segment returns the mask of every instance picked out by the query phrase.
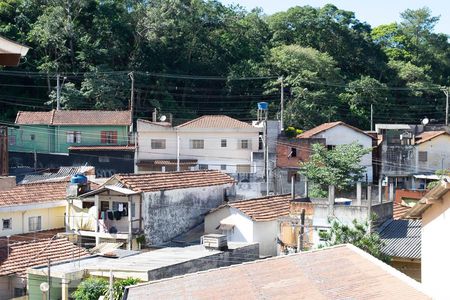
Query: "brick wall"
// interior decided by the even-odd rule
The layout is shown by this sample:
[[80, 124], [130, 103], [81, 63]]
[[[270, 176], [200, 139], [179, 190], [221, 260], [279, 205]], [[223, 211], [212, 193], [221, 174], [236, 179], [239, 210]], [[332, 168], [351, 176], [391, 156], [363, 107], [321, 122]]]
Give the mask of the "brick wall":
[[402, 198], [409, 198], [416, 199], [420, 200], [426, 193], [428, 191], [424, 190], [414, 190], [400, 189], [396, 189], [395, 194], [395, 203], [401, 204], [402, 200]]
[[[320, 143], [325, 145], [325, 139], [317, 139], [313, 138], [311, 139], [279, 139], [277, 143], [276, 154], [277, 152], [277, 167], [284, 168], [299, 168], [299, 162], [307, 162], [311, 153], [311, 145], [315, 143]], [[296, 148], [296, 156], [293, 158], [291, 152]]]

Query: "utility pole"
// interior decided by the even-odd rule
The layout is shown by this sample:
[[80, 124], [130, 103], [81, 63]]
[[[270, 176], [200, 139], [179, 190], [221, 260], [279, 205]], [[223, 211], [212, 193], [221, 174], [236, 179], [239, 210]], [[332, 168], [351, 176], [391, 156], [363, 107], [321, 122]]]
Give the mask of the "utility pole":
[[446, 101], [445, 118], [445, 125], [448, 126], [448, 122], [449, 106], [449, 95], [450, 87], [444, 87], [440, 89], [444, 92], [444, 93], [446, 96]]
[[281, 131], [285, 130], [284, 129], [284, 86], [283, 77], [280, 77], [280, 82], [281, 90], [280, 88], [281, 96], [280, 94], [281, 100], [280, 98], [281, 103], [280, 108], [281, 106], [281, 110], [280, 123]]
[[114, 300], [114, 294], [113, 283], [114, 279], [112, 270], [110, 270], [109, 281], [109, 300]]
[[305, 218], [305, 209], [303, 208], [301, 212], [301, 222], [299, 236], [299, 240], [297, 252], [299, 252], [303, 251], [304, 245], [304, 236]]
[[56, 93], [57, 93], [56, 97], [57, 103], [57, 109], [59, 112], [60, 108], [60, 91], [61, 93], [60, 88], [60, 75], [58, 72], [57, 77], [57, 88]]
[[265, 119], [264, 125], [265, 123], [265, 144], [264, 142], [265, 149], [265, 153], [266, 153], [265, 157], [266, 175], [266, 196], [270, 195], [269, 194], [269, 159], [268, 138], [268, 134], [267, 113]]
[[132, 118], [132, 122], [133, 126], [132, 126], [134, 131], [136, 130], [134, 127], [134, 113], [135, 107], [134, 109], [135, 104], [134, 95], [134, 74], [135, 73], [131, 72], [128, 74], [131, 80], [130, 97], [130, 109]]
[[47, 274], [48, 280], [49, 290], [48, 288], [47, 296], [48, 300], [52, 299], [50, 298], [51, 290], [51, 275], [50, 271], [51, 265], [51, 260], [52, 259], [48, 258], [48, 270]]
[[373, 104], [371, 104], [370, 109], [371, 109], [370, 118], [370, 126], [372, 132], [373, 130]]

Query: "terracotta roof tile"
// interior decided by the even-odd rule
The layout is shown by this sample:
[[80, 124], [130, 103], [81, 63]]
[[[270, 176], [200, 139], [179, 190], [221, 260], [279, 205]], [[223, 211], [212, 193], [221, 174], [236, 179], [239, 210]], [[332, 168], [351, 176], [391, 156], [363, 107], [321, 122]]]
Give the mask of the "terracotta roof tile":
[[249, 124], [230, 117], [223, 115], [206, 115], [201, 117], [191, 120], [176, 127], [179, 128], [253, 128], [253, 126]]
[[226, 205], [238, 209], [245, 214], [251, 218], [256, 221], [266, 221], [275, 220], [280, 217], [289, 215], [289, 202], [291, 199], [291, 194], [271, 196], [233, 202], [230, 202]]
[[410, 208], [411, 207], [405, 206], [404, 206], [400, 204], [394, 202], [393, 207], [393, 218], [394, 220], [403, 219], [405, 214]]
[[337, 122], [324, 123], [318, 126], [306, 131], [296, 137], [299, 138], [311, 138], [318, 134], [322, 132], [330, 129], [339, 125], [345, 126], [356, 131], [373, 138], [374, 137], [357, 128], [347, 124], [341, 121], [337, 121]]
[[428, 141], [441, 135], [448, 135], [450, 136], [446, 131], [426, 131], [428, 132], [424, 132], [419, 135], [416, 136], [416, 144], [420, 144]]
[[126, 126], [131, 124], [131, 111], [116, 111], [82, 110], [74, 110], [70, 111], [66, 110], [53, 110], [47, 112], [37, 111], [39, 112], [23, 111], [19, 111], [17, 115], [15, 123], [26, 125], [30, 124], [59, 125], [77, 125], [81, 126], [88, 125], [122, 125]]
[[128, 288], [127, 299], [275, 299], [402, 299], [407, 300], [432, 299], [423, 292], [421, 285], [417, 282], [352, 245], [343, 245], [334, 247], [273, 258], [190, 274], [147, 283]]
[[200, 171], [168, 172], [145, 174], [117, 174], [112, 178], [115, 178], [127, 188], [131, 189], [138, 192], [145, 192], [165, 190], [170, 190], [186, 188], [220, 185], [235, 183], [234, 179], [228, 175], [219, 171], [209, 170], [202, 170]]
[[9, 257], [0, 257], [0, 276], [12, 274], [24, 275], [27, 269], [28, 268], [41, 265], [46, 265], [49, 257], [53, 263], [54, 262], [68, 260], [74, 257], [84, 257], [89, 255], [88, 251], [83, 248], [76, 246], [65, 238], [56, 238], [52, 239], [40, 239], [35, 241], [11, 243], [9, 247]]
[[0, 192], [0, 207], [5, 206], [10, 206], [37, 203], [51, 202], [60, 200], [64, 200], [66, 197], [66, 190], [68, 183], [67, 181], [59, 182], [45, 182], [19, 185], [10, 190]]

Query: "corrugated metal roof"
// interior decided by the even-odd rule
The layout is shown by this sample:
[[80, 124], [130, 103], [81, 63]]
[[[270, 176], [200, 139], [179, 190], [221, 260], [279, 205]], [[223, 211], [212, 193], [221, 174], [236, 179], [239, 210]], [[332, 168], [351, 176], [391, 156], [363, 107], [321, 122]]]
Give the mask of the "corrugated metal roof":
[[385, 244], [382, 249], [382, 252], [390, 256], [395, 257], [414, 259], [421, 259], [421, 220], [413, 220], [409, 219], [407, 220], [387, 220], [380, 228], [380, 235], [381, 239]]

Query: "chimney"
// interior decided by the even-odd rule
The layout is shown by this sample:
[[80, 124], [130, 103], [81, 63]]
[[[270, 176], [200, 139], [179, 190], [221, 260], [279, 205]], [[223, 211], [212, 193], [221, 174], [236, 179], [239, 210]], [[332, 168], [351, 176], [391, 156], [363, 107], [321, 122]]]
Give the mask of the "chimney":
[[155, 107], [154, 110], [152, 114], [152, 122], [157, 122], [157, 110]]
[[226, 235], [218, 234], [209, 234], [202, 236], [201, 241], [201, 242], [206, 249], [213, 250], [227, 250], [228, 248], [227, 243], [227, 239]]

